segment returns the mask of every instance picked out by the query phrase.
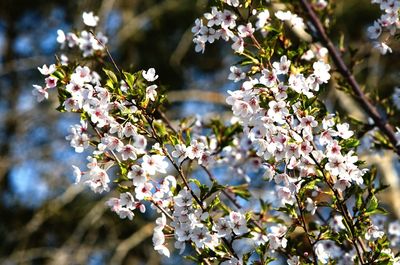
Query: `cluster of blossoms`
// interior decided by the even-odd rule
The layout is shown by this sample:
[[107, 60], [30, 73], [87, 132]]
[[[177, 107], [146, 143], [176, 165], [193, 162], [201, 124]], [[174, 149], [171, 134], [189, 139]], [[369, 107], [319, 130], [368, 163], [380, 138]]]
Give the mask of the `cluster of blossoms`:
[[[377, 215], [373, 216], [372, 221], [371, 232], [375, 231], [380, 231], [375, 235], [379, 236], [383, 236], [382, 231], [390, 238], [390, 245], [393, 247], [398, 247], [400, 244], [400, 221], [398, 220], [392, 221], [385, 215]], [[370, 232], [370, 235], [366, 234], [366, 236], [372, 236]]]
[[[330, 66], [325, 60], [327, 50], [316, 43], [303, 54], [289, 55], [282, 52], [268, 54], [256, 38], [267, 36], [275, 21], [280, 27], [285, 22], [292, 28], [306, 29], [303, 19], [289, 11], [277, 11], [273, 22], [267, 9], [249, 10], [249, 18], [243, 20], [239, 8], [245, 8], [239, 0], [224, 0], [226, 9], [213, 8], [201, 19], [197, 19], [193, 28], [195, 49], [204, 53], [205, 45], [219, 39], [233, 42], [232, 49], [248, 62], [230, 67], [229, 79], [238, 84], [238, 90], [230, 91], [226, 101], [232, 107], [233, 117], [229, 123], [212, 121], [208, 126], [199, 121], [187, 127], [184, 122], [175, 127], [158, 112], [163, 98], [156, 82], [158, 76], [153, 68], [133, 74], [118, 70], [118, 76], [108, 69], [98, 72], [84, 65], [68, 64], [67, 60], [38, 69], [45, 77], [45, 86], [34, 85], [33, 94], [41, 101], [48, 98], [48, 90], [57, 88], [60, 101], [60, 110], [81, 114], [81, 123], [71, 126], [67, 139], [76, 152], [93, 151], [88, 158], [87, 170], [82, 171], [73, 165], [76, 183], [84, 183], [97, 193], [108, 192], [117, 184], [120, 195], [107, 200], [107, 206], [122, 218], [132, 220], [136, 211], [145, 212], [149, 207], [158, 212], [152, 240], [156, 251], [165, 256], [172, 255], [166, 239], [175, 238], [175, 247], [182, 254], [188, 244], [198, 251], [197, 262], [203, 262], [203, 252], [208, 254], [207, 263], [216, 261], [222, 264], [243, 264], [252, 259], [266, 263], [284, 255], [290, 265], [317, 263], [351, 264], [368, 260], [386, 259], [393, 264], [400, 264], [386, 243], [385, 228], [367, 217], [380, 209], [373, 191], [374, 179], [367, 169], [358, 167], [361, 163], [354, 150], [357, 144], [349, 124], [341, 122], [339, 117], [322, 110], [323, 103], [318, 99], [319, 92], [331, 79]], [[239, 185], [225, 186], [219, 185], [212, 171], [218, 167], [228, 169], [235, 180], [242, 178], [250, 184], [258, 179], [252, 179], [253, 172], [260, 172], [273, 188], [275, 202], [269, 203], [262, 202], [243, 206], [236, 201], [237, 195], [246, 198], [250, 191], [240, 190]], [[79, 37], [73, 33], [65, 34], [59, 31], [59, 43], [83, 51], [83, 57], [105, 55], [95, 52], [105, 50], [106, 37], [82, 31]], [[297, 227], [302, 228], [309, 244], [307, 252], [296, 250], [294, 232]], [[400, 241], [399, 222], [389, 224], [388, 233], [395, 243]], [[205, 171], [213, 183], [209, 186], [201, 183], [192, 167]], [[84, 23], [91, 28], [97, 26], [98, 18], [91, 13], [83, 13]], [[326, 8], [326, 1], [316, 1], [317, 8]], [[272, 38], [270, 45], [279, 45], [279, 38]], [[377, 254], [368, 256], [369, 250], [377, 250]], [[109, 173], [118, 171], [117, 178]], [[314, 221], [307, 224], [306, 217]]]
[[[83, 57], [93, 56], [100, 52], [104, 51], [104, 44], [106, 44], [108, 40], [106, 36], [99, 31], [95, 36], [89, 31], [96, 27], [98, 22], [99, 18], [92, 13], [94, 12], [84, 12], [82, 16], [85, 25], [91, 29], [88, 31], [84, 30], [79, 33], [75, 33], [71, 32], [66, 33], [61, 29], [57, 31], [58, 36], [57, 41], [61, 46], [62, 49], [66, 47], [71, 48], [78, 47], [82, 53]], [[61, 58], [67, 64], [67, 58], [64, 54]]]
[[307, 50], [301, 57], [301, 59], [308, 61], [312, 61], [314, 59], [325, 61], [327, 57], [328, 53], [328, 52], [327, 48], [324, 47], [317, 43], [311, 46], [311, 49]]
[[48, 76], [45, 80], [45, 86], [33, 85], [34, 89], [32, 92], [33, 95], [36, 96], [38, 102], [40, 102], [44, 100], [44, 99], [48, 99], [49, 94], [48, 93], [48, 89], [55, 88], [57, 85], [58, 78], [53, 76], [51, 76], [56, 70], [56, 66], [53, 64], [48, 67], [49, 66], [45, 65], [44, 64], [42, 68], [38, 67], [38, 69], [42, 75]]
[[[66, 33], [61, 29], [57, 31], [58, 36], [57, 41], [61, 46], [62, 49], [66, 47], [71, 49], [77, 47], [78, 47], [81, 52], [83, 57], [98, 55], [96, 52], [103, 52], [104, 46], [109, 39], [99, 31], [96, 36], [88, 31], [84, 30], [78, 34], [71, 32]], [[45, 87], [34, 85], [33, 96], [34, 94], [39, 102], [48, 98], [48, 94], [47, 90], [57, 86], [58, 77], [52, 75], [56, 70], [55, 64], [48, 66], [44, 64], [42, 68], [38, 68], [41, 74], [48, 76], [45, 80]], [[91, 72], [88, 67], [78, 67], [71, 83], [69, 85], [69, 90], [78, 89], [86, 83], [93, 82], [92, 86], [98, 84], [100, 76], [95, 71]], [[96, 27], [99, 19], [97, 16], [94, 16], [93, 12], [84, 12], [82, 16], [85, 25], [91, 28]], [[60, 57], [61, 64], [68, 65], [69, 58], [63, 53]], [[69, 104], [73, 104], [72, 100]]]
[[193, 197], [185, 187], [174, 197], [173, 220], [170, 225], [174, 228], [174, 235], [176, 240], [175, 247], [181, 250], [180, 254], [184, 252], [185, 246], [185, 242], [193, 242], [197, 248], [202, 249], [206, 248], [214, 249], [221, 244], [221, 239], [231, 239], [236, 236], [240, 236], [248, 232], [246, 217], [242, 213], [236, 212], [230, 212], [229, 216], [219, 218], [215, 224], [210, 229], [205, 221], [214, 219], [207, 212], [203, 211], [203, 208], [194, 208]]
[[[374, 47], [379, 50], [381, 54], [391, 53], [392, 49], [387, 44], [390, 36], [396, 35], [397, 30], [400, 26], [399, 15], [398, 16], [400, 5], [398, 0], [371, 0], [372, 3], [379, 4], [380, 8], [383, 12], [380, 18], [375, 21], [372, 26], [368, 27], [368, 37], [374, 41]], [[386, 31], [388, 34], [384, 34]]]
[[116, 213], [123, 219], [127, 218], [131, 220], [133, 219], [134, 215], [133, 210], [139, 208], [142, 213], [144, 213], [146, 209], [144, 205], [145, 204], [140, 204], [139, 202], [135, 202], [135, 201], [131, 193], [127, 192], [126, 193], [122, 193], [120, 194], [120, 198], [113, 198], [109, 200], [108, 200], [106, 204], [110, 207], [112, 211]]
[[281, 21], [289, 23], [291, 27], [300, 29], [304, 29], [305, 27], [305, 25], [303, 19], [290, 11], [277, 11], [275, 14], [276, 17]]
[[[191, 29], [194, 36], [193, 42], [195, 43], [195, 48], [196, 52], [204, 52], [206, 43], [213, 43], [217, 40], [221, 39], [227, 41], [232, 41], [233, 43], [231, 46], [234, 51], [238, 53], [243, 53], [244, 49], [244, 38], [252, 37], [255, 30], [265, 30], [265, 27], [269, 24], [270, 14], [268, 10], [258, 12], [255, 10], [252, 11], [253, 15], [257, 15], [257, 21], [255, 24], [255, 28], [250, 22], [245, 25], [241, 25], [237, 23], [238, 16], [234, 12], [227, 9], [222, 11], [218, 10], [217, 7], [212, 7], [211, 12], [204, 14], [204, 19], [196, 19], [195, 26]], [[283, 20], [291, 20], [295, 25], [304, 26], [302, 19], [288, 11], [284, 13], [280, 11], [278, 11], [276, 16]], [[227, 4], [232, 6], [235, 11], [240, 6], [239, 3], [227, 1]]]
[[[313, 91], [318, 91], [320, 85], [327, 83], [330, 77], [329, 71], [330, 67], [321, 61], [315, 62], [313, 66], [313, 73], [307, 77], [300, 73], [288, 75], [291, 62], [283, 55], [279, 62], [275, 62], [271, 70], [263, 69], [259, 77], [253, 76], [242, 84], [240, 89], [235, 91], [229, 91], [230, 95], [227, 99], [227, 103], [231, 105], [233, 113], [239, 120], [256, 150], [257, 155], [264, 159], [265, 176], [269, 179], [274, 180], [277, 185], [277, 195], [283, 205], [288, 204], [292, 205], [296, 203], [296, 196], [307, 178], [317, 175], [318, 169], [324, 169], [331, 178], [333, 188], [341, 192], [345, 191], [352, 183], [363, 185], [363, 176], [365, 170], [359, 169], [356, 164], [358, 159], [352, 150], [344, 154], [338, 142], [348, 140], [353, 134], [347, 123], [336, 123], [333, 115], [326, 116], [320, 125], [308, 109], [302, 109], [301, 104], [294, 104], [288, 101], [288, 94], [295, 92], [308, 98], [314, 97]], [[316, 212], [315, 202], [309, 196], [307, 209], [311, 212]], [[321, 262], [325, 259], [319, 253], [323, 245], [322, 243], [315, 246]], [[263, 102], [264, 98], [269, 98], [269, 102]], [[268, 103], [268, 107], [259, 107]], [[336, 259], [342, 256], [337, 254]], [[326, 161], [324, 165], [322, 161]]]

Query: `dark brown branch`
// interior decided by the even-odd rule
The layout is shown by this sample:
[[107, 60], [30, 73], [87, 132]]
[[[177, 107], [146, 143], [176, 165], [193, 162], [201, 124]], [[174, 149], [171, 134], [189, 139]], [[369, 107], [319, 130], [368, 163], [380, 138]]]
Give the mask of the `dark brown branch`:
[[373, 119], [374, 123], [389, 140], [392, 145], [395, 152], [400, 156], [400, 147], [393, 128], [387, 121], [377, 110], [369, 100], [362, 90], [360, 86], [342, 58], [341, 55], [330, 39], [328, 35], [327, 35], [321, 22], [308, 1], [309, 0], [300, 0], [300, 1], [312, 24], [315, 28], [319, 36], [321, 42], [325, 45], [328, 50], [331, 57], [339, 72], [347, 81], [355, 95], [357, 101], [368, 115]]

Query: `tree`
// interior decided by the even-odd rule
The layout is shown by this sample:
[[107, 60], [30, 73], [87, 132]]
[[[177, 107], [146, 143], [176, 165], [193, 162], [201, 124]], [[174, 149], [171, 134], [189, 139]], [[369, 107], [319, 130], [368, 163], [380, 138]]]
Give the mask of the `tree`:
[[[376, 168], [365, 166], [355, 152], [363, 147], [379, 150], [387, 149], [398, 155], [400, 151], [395, 125], [397, 94], [393, 100], [382, 99], [379, 93], [371, 96], [365, 93], [354, 73], [360, 55], [354, 48], [348, 47], [348, 55], [339, 50], [326, 32], [334, 10], [325, 0], [310, 2], [306, 0], [286, 4], [287, 11], [276, 10], [278, 4], [260, 1], [217, 0], [209, 11], [196, 21], [192, 31], [196, 51], [203, 53], [209, 43], [225, 40], [236, 55], [237, 62], [230, 69], [229, 79], [236, 83], [226, 100], [233, 113], [232, 118], [188, 118], [172, 121], [164, 114], [168, 105], [163, 87], [158, 83], [158, 72], [153, 68], [133, 72], [120, 67], [107, 48], [107, 37], [94, 31], [99, 19], [92, 13], [83, 13], [83, 19], [87, 29], [79, 32], [58, 32], [58, 42], [80, 54], [74, 62], [64, 55], [56, 63], [39, 69], [45, 77], [45, 86], [34, 86], [33, 92], [39, 101], [46, 99], [50, 90], [57, 90], [60, 111], [80, 114], [81, 122], [71, 127], [68, 139], [78, 153], [91, 149], [86, 170], [73, 166], [77, 183], [85, 182], [96, 194], [118, 189], [120, 196], [107, 200], [107, 205], [123, 219], [133, 220], [138, 213], [153, 210], [158, 213], [153, 234], [154, 249], [169, 258], [172, 245], [197, 263], [216, 264], [268, 263], [276, 259], [284, 260], [289, 264], [353, 264], [399, 264], [391, 248], [399, 242], [398, 221], [382, 224], [380, 215], [387, 212], [379, 203], [377, 194], [387, 187], [378, 180]], [[397, 1], [372, 1], [379, 4], [383, 14], [367, 31], [374, 47], [383, 55], [393, 52], [389, 46], [390, 36], [396, 36], [399, 5]], [[365, 122], [328, 108], [323, 99], [324, 92], [336, 87], [357, 103], [370, 120]], [[361, 146], [361, 139], [370, 140]]]

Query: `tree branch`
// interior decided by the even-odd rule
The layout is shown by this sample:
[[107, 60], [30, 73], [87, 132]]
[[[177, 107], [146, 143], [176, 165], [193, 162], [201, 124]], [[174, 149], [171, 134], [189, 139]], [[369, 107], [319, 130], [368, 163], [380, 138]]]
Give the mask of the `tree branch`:
[[387, 136], [389, 140], [392, 145], [395, 152], [400, 156], [400, 146], [398, 145], [398, 141], [393, 128], [382, 115], [381, 116], [376, 108], [369, 100], [362, 90], [360, 86], [345, 63], [340, 54], [326, 33], [322, 24], [318, 17], [314, 11], [308, 0], [300, 0], [301, 3], [308, 16], [311, 22], [315, 28], [319, 36], [321, 42], [325, 45], [328, 50], [331, 57], [339, 72], [347, 81], [355, 95], [357, 101], [368, 115], [372, 118], [376, 126], [380, 129], [383, 134]]
[[123, 259], [124, 259], [129, 252], [130, 250], [134, 248], [145, 240], [152, 235], [153, 231], [154, 225], [153, 223], [148, 223], [139, 230], [131, 235], [131, 236], [121, 242], [117, 247], [111, 259], [110, 264], [122, 264]]

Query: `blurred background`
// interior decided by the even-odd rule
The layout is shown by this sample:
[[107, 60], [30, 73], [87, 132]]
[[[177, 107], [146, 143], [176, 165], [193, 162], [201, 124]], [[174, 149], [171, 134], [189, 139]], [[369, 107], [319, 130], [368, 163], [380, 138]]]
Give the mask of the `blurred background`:
[[[54, 54], [58, 52], [56, 29], [67, 31], [82, 28], [82, 11], [94, 11], [100, 18], [99, 30], [109, 37], [109, 47], [116, 61], [123, 69], [136, 70], [154, 67], [160, 76], [160, 82], [168, 88], [171, 105], [167, 115], [173, 117], [219, 113], [227, 109], [224, 103], [224, 92], [233, 85], [226, 81], [229, 66], [235, 62], [230, 47], [222, 43], [208, 46], [204, 55], [195, 54], [192, 44], [191, 28], [194, 20], [206, 11], [210, 3], [205, 0], [51, 0], [0, 0], [0, 260], [0, 264], [167, 264], [184, 263], [181, 256], [163, 260], [154, 251], [151, 243], [152, 225], [149, 220], [155, 218], [150, 211], [144, 215], [136, 215], [133, 221], [120, 219], [105, 207], [104, 203], [112, 194], [97, 196], [86, 189], [73, 184], [71, 164], [80, 165], [85, 164], [85, 156], [74, 152], [65, 139], [70, 125], [79, 121], [76, 115], [61, 115], [55, 110], [57, 102], [53, 100], [39, 104], [31, 94], [33, 84], [43, 84], [43, 78], [37, 70], [38, 66], [55, 62]], [[335, 27], [332, 33], [337, 40], [344, 35], [345, 48], [362, 44], [356, 69], [358, 79], [365, 83], [374, 94], [384, 97], [392, 93], [395, 84], [399, 84], [398, 62], [393, 55], [389, 61], [370, 51], [365, 35], [366, 28], [379, 16], [379, 10], [366, 0], [337, 1]], [[398, 171], [393, 161], [397, 160], [389, 153], [375, 157], [387, 173], [385, 181], [394, 186], [385, 198], [387, 204], [400, 202], [396, 188]], [[343, 103], [350, 98], [331, 89], [328, 103], [335, 109], [363, 118], [362, 113], [352, 104]]]

